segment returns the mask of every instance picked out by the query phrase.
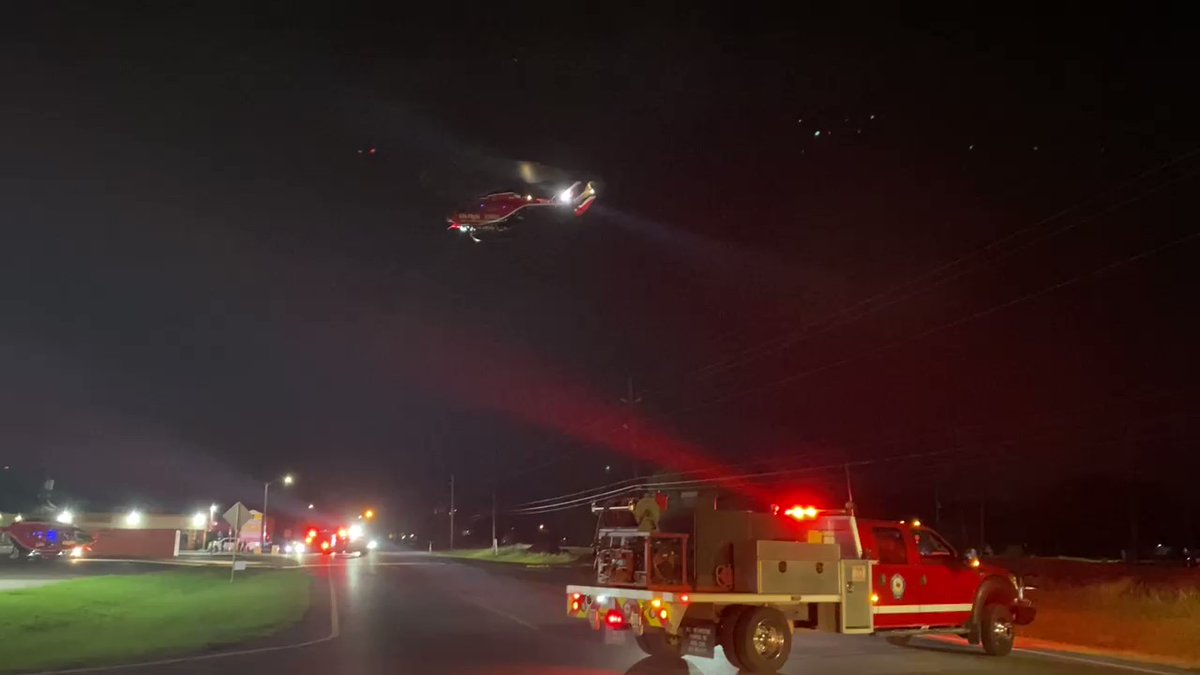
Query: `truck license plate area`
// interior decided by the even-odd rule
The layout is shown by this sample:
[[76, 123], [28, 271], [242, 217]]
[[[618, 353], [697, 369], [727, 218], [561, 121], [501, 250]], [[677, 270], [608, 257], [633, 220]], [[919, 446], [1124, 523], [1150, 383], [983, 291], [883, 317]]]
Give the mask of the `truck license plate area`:
[[685, 620], [681, 626], [684, 654], [689, 655], [708, 658], [714, 658], [716, 638], [716, 627], [714, 623], [707, 621], [689, 621]]
[[605, 627], [603, 631], [604, 637], [604, 643], [608, 645], [622, 645], [627, 643], [630, 631]]

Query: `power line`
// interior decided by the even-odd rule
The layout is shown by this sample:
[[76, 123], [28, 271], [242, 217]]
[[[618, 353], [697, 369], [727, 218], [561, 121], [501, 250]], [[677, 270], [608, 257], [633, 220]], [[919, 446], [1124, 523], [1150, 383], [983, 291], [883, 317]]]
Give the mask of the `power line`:
[[[1115, 396], [1094, 404], [1057, 411], [1055, 418], [1019, 428], [1029, 431], [1044, 429], [1055, 429], [1061, 433], [1063, 426], [1061, 422], [1088, 412], [1104, 408], [1112, 404], [1142, 401], [1158, 396], [1163, 396], [1164, 392], [1143, 391], [1130, 394]], [[529, 509], [577, 497], [594, 498], [597, 494], [626, 489], [646, 489], [647, 478], [630, 478], [551, 497], [524, 502], [514, 508], [520, 510]], [[784, 456], [776, 456], [725, 466], [724, 470], [733, 470], [755, 466], [775, 464], [795, 459], [795, 453]], [[875, 448], [894, 446], [906, 440], [898, 434], [871, 444]], [[929, 429], [916, 436], [906, 436], [910, 443], [918, 442], [922, 437], [943, 436], [944, 430]], [[711, 473], [712, 469], [694, 469], [674, 474], [680, 477], [699, 474]], [[987, 427], [982, 424], [964, 426], [956, 425], [958, 431], [978, 431]], [[1017, 439], [1035, 441], [1048, 437], [1044, 435], [1031, 438]], [[1082, 428], [1077, 423], [1069, 429]], [[1010, 425], [1005, 428], [1011, 432], [1014, 428]], [[861, 443], [852, 443], [857, 447], [861, 447]]]
[[1197, 231], [1081, 274], [1049, 285], [1018, 297], [963, 316], [872, 349], [818, 366], [796, 372], [770, 382], [738, 390], [695, 405], [673, 409], [670, 413], [688, 412], [792, 383], [818, 373], [852, 363], [926, 337], [932, 334], [979, 319], [1021, 303], [1079, 283], [1092, 276], [1099, 276], [1125, 265], [1145, 259], [1172, 247], [1186, 243], [1200, 235]]
[[[972, 267], [938, 279], [925, 289], [918, 289], [873, 307], [869, 306], [895, 293], [918, 285], [962, 264], [982, 256], [1024, 235], [1056, 221], [1117, 190], [1121, 190], [1200, 154], [1200, 148], [1193, 148], [1144, 171], [1097, 195], [1091, 196], [1042, 219], [898, 284], [883, 290], [823, 317], [785, 335], [776, 337], [740, 351], [720, 361], [716, 361], [684, 373], [681, 377], [697, 376], [704, 377], [749, 363], [762, 355], [786, 349], [801, 340], [822, 334], [834, 328], [856, 321], [882, 309], [916, 296], [969, 273]], [[1131, 197], [1109, 206], [1080, 220], [1039, 236], [982, 264], [1004, 259], [1038, 242], [1065, 232], [1138, 200], [1197, 173], [1191, 170], [1183, 175], [1150, 187]], [[670, 388], [665, 386], [649, 390], [648, 393], [657, 393]]]
[[[510, 510], [510, 515], [540, 515], [574, 509], [601, 499], [648, 490], [668, 488], [680, 489], [723, 486], [732, 487], [751, 484], [768, 479], [825, 472], [837, 473], [829, 481], [840, 484], [841, 472], [851, 468], [870, 467], [897, 462], [941, 458], [942, 462], [914, 464], [909, 468], [923, 472], [979, 462], [1015, 462], [1021, 458], [1010, 453], [997, 457], [996, 452], [1013, 446], [1029, 444], [1045, 440], [1053, 440], [1054, 436], [1048, 435], [1030, 439], [1009, 439], [981, 445], [977, 450], [968, 453], [959, 448], [953, 448], [887, 457], [825, 464], [704, 479], [652, 482], [617, 489], [587, 497], [572, 499], [536, 508]], [[1077, 445], [1080, 449], [1130, 442], [1128, 435], [1120, 435], [1116, 438], [1088, 441]], [[1133, 441], [1172, 439], [1194, 439], [1196, 435], [1164, 433], [1140, 436]], [[905, 481], [908, 486], [916, 485], [911, 481]]]
[[[703, 371], [702, 376], [708, 376], [745, 365], [763, 356], [790, 348], [802, 340], [818, 336], [836, 328], [852, 323], [891, 306], [926, 293], [949, 282], [970, 274], [974, 268], [967, 268], [934, 280], [930, 284], [837, 320], [833, 320], [814, 332], [807, 332], [808, 327], [778, 339], [780, 344], [753, 348], [741, 356], [709, 367]], [[1136, 195], [1108, 206], [1102, 210], [1033, 238], [998, 254], [979, 265], [999, 262], [1041, 241], [1069, 231], [1144, 198], [1169, 186], [1197, 174], [1200, 170], [1195, 170], [1155, 185]], [[967, 257], [973, 256], [1033, 229], [1038, 226], [1032, 226], [990, 244]], [[924, 276], [932, 276], [955, 265], [956, 260]], [[1044, 224], [1057, 219], [1067, 211], [1063, 211], [1039, 223]], [[878, 298], [887, 294], [881, 294], [873, 297]]]

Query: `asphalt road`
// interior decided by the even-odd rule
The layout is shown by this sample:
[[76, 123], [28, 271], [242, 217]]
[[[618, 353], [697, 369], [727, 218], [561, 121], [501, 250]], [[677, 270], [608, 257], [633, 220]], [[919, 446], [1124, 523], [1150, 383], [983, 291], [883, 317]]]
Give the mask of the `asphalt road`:
[[[729, 675], [736, 672], [718, 652], [717, 658], [658, 661], [645, 657], [631, 641], [623, 645], [608, 645], [582, 621], [565, 618], [562, 572], [466, 563], [419, 554], [396, 554], [349, 560], [308, 559], [315, 578], [312, 609], [302, 626], [270, 640], [241, 646], [226, 655], [210, 654], [135, 668], [103, 669], [151, 675], [293, 673], [301, 675], [361, 674], [548, 675]], [[876, 637], [798, 633], [785, 673], [968, 673], [1069, 674], [1137, 672], [1175, 673], [1169, 668], [1114, 664], [1090, 657], [1060, 657], [1019, 652], [1005, 658], [987, 657], [974, 648], [930, 640], [916, 640], [909, 646], [895, 645]]]

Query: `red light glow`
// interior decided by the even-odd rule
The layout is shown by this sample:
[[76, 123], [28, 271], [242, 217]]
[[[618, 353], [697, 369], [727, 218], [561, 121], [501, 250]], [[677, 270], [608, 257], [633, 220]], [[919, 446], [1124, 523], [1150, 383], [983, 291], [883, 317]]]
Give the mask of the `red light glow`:
[[607, 612], [605, 620], [607, 624], [614, 627], [623, 625], [625, 621], [623, 614], [618, 609], [611, 609]]
[[659, 619], [665, 621], [668, 617], [668, 611], [665, 607], [659, 610]]
[[796, 505], [784, 511], [784, 514], [796, 520], [801, 520], [814, 519], [818, 514], [818, 510], [812, 506], [800, 506]]
[[685, 593], [680, 596], [680, 601], [684, 603], [689, 603], [690, 601], [690, 597], [689, 595]]

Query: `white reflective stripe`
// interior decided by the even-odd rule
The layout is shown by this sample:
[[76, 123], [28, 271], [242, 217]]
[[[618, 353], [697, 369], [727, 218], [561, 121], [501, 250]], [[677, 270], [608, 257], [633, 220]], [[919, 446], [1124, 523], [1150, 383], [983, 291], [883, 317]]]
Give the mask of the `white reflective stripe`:
[[873, 610], [875, 614], [901, 614], [924, 613], [967, 612], [972, 611], [973, 605], [969, 603], [963, 603], [961, 604], [942, 604], [920, 605], [889, 605], [875, 606]]

